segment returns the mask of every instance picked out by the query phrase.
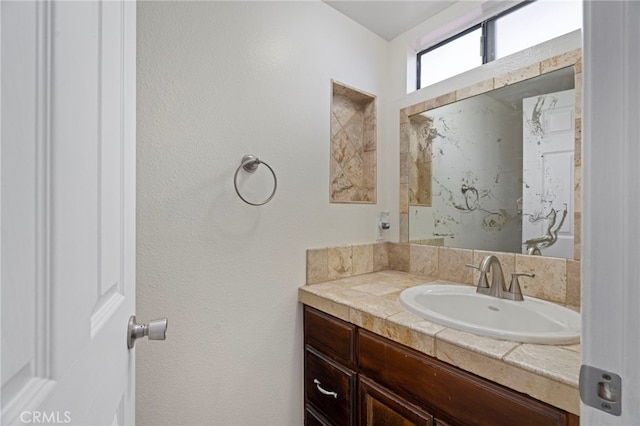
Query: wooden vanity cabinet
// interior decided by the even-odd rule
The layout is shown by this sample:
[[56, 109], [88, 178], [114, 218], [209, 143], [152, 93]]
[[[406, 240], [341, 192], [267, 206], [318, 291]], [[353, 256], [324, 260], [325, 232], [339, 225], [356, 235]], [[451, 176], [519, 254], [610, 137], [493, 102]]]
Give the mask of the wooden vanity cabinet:
[[304, 340], [305, 346], [304, 361], [305, 365], [304, 382], [305, 425], [322, 425], [351, 426], [355, 425], [357, 409], [355, 405], [357, 382], [355, 355], [356, 327], [317, 310], [305, 306], [304, 313]]
[[[309, 307], [305, 306], [304, 312], [305, 348], [305, 424], [310, 425], [441, 426], [475, 425], [508, 426], [578, 426], [579, 417], [469, 373], [409, 348]], [[336, 392], [336, 396], [325, 395], [317, 386], [321, 386], [324, 391]]]
[[416, 405], [412, 404], [396, 395], [394, 393], [362, 375], [358, 377], [359, 425], [364, 426], [370, 425], [391, 426], [433, 426], [433, 416]]
[[403, 399], [419, 406], [432, 414], [437, 425], [482, 425], [555, 426], [576, 425], [578, 418], [574, 415], [492, 382], [474, 375], [370, 332], [360, 329], [358, 333], [358, 373], [382, 384]]

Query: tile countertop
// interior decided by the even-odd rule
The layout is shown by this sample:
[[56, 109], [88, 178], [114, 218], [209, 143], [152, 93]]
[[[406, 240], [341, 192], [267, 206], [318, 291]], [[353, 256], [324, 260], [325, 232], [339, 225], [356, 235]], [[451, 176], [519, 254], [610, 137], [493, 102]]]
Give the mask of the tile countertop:
[[443, 283], [449, 282], [395, 271], [383, 271], [299, 287], [298, 301], [460, 368], [575, 414], [579, 416], [579, 400], [578, 383], [580, 363], [580, 345], [550, 345], [528, 344], [499, 340], [452, 329], [423, 319], [409, 312], [399, 303], [398, 296], [403, 289], [428, 282]]

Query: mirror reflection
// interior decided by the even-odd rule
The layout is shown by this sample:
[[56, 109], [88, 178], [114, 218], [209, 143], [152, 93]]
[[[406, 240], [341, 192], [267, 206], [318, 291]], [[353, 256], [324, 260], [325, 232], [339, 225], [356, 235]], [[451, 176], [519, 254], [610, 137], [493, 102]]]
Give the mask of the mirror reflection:
[[451, 247], [531, 254], [570, 258], [574, 258], [574, 210], [575, 118], [574, 67], [569, 67], [442, 106], [409, 117], [409, 242]]

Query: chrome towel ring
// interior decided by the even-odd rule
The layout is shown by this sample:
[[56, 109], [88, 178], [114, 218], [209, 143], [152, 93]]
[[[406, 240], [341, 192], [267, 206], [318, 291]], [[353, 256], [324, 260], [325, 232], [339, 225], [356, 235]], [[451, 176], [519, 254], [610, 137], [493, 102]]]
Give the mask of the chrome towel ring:
[[[240, 166], [237, 169], [234, 175], [234, 187], [237, 194], [241, 200], [250, 205], [255, 206], [260, 206], [265, 204], [269, 202], [274, 196], [276, 192], [277, 186], [277, 178], [275, 173], [273, 169], [266, 163], [255, 156], [248, 154], [242, 158]], [[242, 168], [247, 172], [254, 173], [260, 164], [264, 165], [269, 169], [272, 174], [274, 179], [274, 183], [273, 190], [271, 194], [265, 201], [258, 203], [254, 203], [247, 200], [241, 195], [238, 188], [237, 181], [238, 174]]]
[[[473, 211], [477, 209], [479, 205], [479, 194], [476, 188], [472, 186], [470, 186], [463, 184], [461, 188], [461, 192], [465, 197], [465, 202], [466, 206], [469, 211]], [[469, 193], [474, 194], [471, 196], [472, 202], [469, 202], [470, 196], [469, 198]], [[473, 207], [469, 206], [473, 203]]]

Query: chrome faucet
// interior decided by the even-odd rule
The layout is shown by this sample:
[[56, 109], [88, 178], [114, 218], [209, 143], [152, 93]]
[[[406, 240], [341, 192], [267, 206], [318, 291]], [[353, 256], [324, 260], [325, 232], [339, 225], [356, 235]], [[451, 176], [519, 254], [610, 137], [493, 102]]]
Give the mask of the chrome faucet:
[[481, 292], [498, 298], [505, 298], [504, 295], [508, 291], [505, 287], [502, 267], [498, 258], [494, 255], [489, 255], [483, 259], [480, 265], [480, 272], [488, 273], [490, 268], [492, 272], [492, 278], [491, 283], [487, 292]]
[[[489, 255], [484, 257], [479, 267], [472, 265], [465, 265], [480, 270], [480, 277], [477, 286], [476, 293], [486, 294], [493, 297], [518, 301], [522, 301], [523, 297], [518, 279], [521, 276], [535, 277], [535, 274], [523, 273], [512, 273], [512, 278], [510, 286], [508, 290], [505, 285], [502, 267], [498, 258], [494, 255]], [[487, 273], [491, 270], [492, 274], [491, 284], [487, 283]]]

